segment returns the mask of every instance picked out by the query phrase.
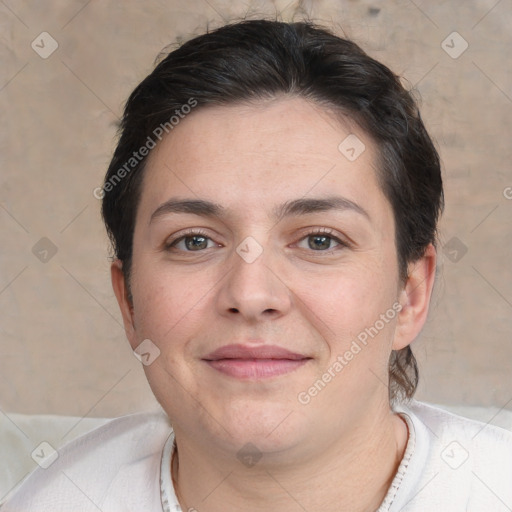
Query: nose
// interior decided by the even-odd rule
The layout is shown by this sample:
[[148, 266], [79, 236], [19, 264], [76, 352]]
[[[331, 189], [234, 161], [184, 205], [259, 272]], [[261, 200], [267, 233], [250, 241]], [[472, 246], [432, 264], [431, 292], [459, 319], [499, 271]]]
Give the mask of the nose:
[[219, 314], [232, 318], [238, 316], [248, 322], [254, 323], [262, 320], [279, 318], [289, 312], [291, 305], [291, 291], [285, 283], [285, 276], [280, 275], [276, 254], [271, 254], [271, 250], [261, 247], [255, 252], [256, 248], [250, 244], [244, 247], [250, 250], [243, 253], [244, 246], [242, 243], [238, 251], [234, 253], [231, 260], [232, 266], [222, 283], [218, 295], [218, 306]]

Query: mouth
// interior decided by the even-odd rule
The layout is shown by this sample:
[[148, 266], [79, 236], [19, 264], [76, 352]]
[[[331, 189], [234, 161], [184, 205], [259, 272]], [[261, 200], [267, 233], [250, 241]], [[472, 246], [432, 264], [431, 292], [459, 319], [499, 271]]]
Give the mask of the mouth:
[[261, 379], [274, 377], [292, 372], [307, 363], [312, 358], [299, 353], [295, 353], [281, 347], [269, 345], [254, 346], [250, 347], [242, 345], [227, 345], [207, 355], [203, 360], [212, 368], [217, 371], [229, 376], [241, 379]]

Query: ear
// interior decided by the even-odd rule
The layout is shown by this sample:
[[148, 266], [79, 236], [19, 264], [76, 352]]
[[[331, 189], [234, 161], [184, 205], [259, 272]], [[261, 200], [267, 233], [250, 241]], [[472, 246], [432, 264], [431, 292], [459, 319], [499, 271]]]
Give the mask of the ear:
[[404, 287], [401, 291], [399, 299], [402, 308], [399, 313], [392, 349], [399, 350], [407, 346], [418, 336], [426, 321], [431, 297], [435, 279], [436, 263], [437, 256], [436, 251], [433, 245], [429, 244], [423, 256], [415, 262], [410, 264], [408, 270], [408, 277]]
[[136, 339], [134, 321], [133, 306], [128, 293], [128, 288], [122, 268], [122, 263], [118, 258], [111, 264], [111, 278], [112, 286], [118, 302], [122, 315], [126, 335], [132, 346], [136, 346]]

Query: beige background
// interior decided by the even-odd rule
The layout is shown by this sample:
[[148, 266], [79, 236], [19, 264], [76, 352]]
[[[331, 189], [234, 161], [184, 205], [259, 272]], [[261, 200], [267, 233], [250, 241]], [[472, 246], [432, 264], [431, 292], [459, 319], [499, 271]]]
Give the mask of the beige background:
[[[107, 241], [99, 215], [99, 201], [93, 197], [93, 189], [100, 185], [115, 143], [115, 122], [130, 91], [150, 71], [156, 54], [175, 39], [188, 38], [236, 17], [280, 14], [283, 20], [300, 19], [304, 12], [356, 40], [364, 49], [407, 79], [421, 93], [423, 117], [436, 141], [443, 160], [447, 207], [441, 226], [441, 253], [438, 282], [428, 325], [414, 346], [421, 365], [421, 383], [418, 398], [445, 404], [490, 405], [512, 409], [512, 199], [512, 154], [512, 83], [510, 53], [512, 46], [512, 4], [510, 0], [407, 1], [323, 0], [295, 2], [201, 0], [181, 1], [35, 1], [5, 0], [0, 3], [1, 47], [0, 103], [2, 113], [0, 179], [0, 355], [0, 409], [9, 412], [67, 414], [81, 416], [113, 416], [156, 407], [139, 362], [132, 355], [120, 323], [120, 317], [110, 285]], [[58, 42], [58, 50], [43, 60], [30, 44], [46, 31]], [[43, 263], [32, 248], [45, 236], [58, 248], [56, 254]], [[449, 35], [456, 30], [470, 45], [457, 59], [448, 55], [461, 50], [463, 41]], [[455, 236], [468, 249], [465, 255], [452, 244]]]

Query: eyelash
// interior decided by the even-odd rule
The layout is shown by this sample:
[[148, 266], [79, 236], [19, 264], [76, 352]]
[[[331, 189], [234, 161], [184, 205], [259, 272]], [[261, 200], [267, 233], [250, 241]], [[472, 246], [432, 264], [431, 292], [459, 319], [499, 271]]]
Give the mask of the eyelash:
[[[299, 241], [314, 235], [321, 236], [327, 236], [339, 244], [339, 245], [331, 249], [315, 251], [311, 249], [311, 252], [314, 252], [324, 254], [331, 254], [340, 248], [346, 248], [351, 246], [348, 243], [333, 235], [333, 230], [329, 228], [313, 228], [312, 230], [304, 234]], [[206, 232], [198, 228], [194, 228], [187, 231], [180, 236], [165, 245], [165, 250], [170, 250], [178, 243], [187, 237], [200, 236], [211, 240], [211, 239]], [[205, 251], [205, 249], [197, 251], [182, 251], [187, 253], [200, 252]]]

